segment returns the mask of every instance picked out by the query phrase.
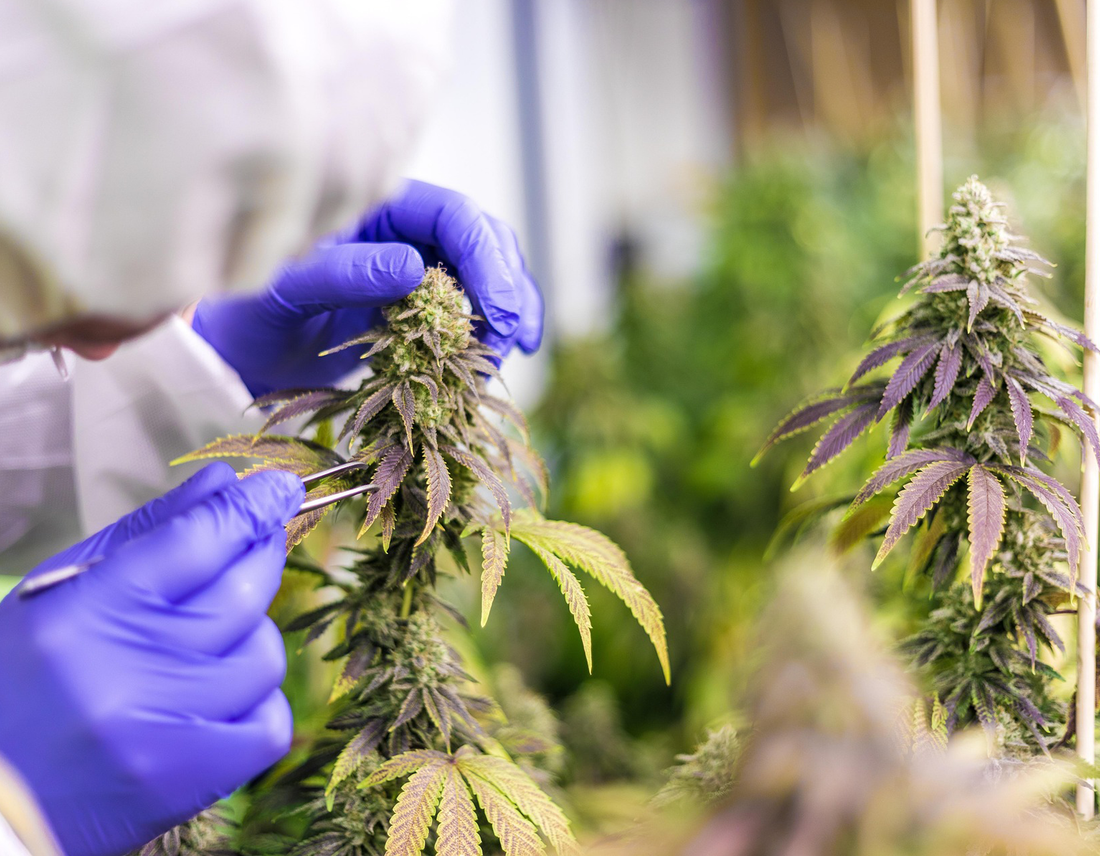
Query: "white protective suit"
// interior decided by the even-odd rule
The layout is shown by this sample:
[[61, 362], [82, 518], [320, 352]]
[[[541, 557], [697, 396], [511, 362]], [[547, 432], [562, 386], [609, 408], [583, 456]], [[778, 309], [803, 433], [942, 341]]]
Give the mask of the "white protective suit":
[[[0, 0], [0, 340], [88, 311], [137, 317], [184, 306], [210, 290], [261, 287], [280, 262], [383, 198], [391, 188], [445, 65], [450, 0]], [[166, 462], [218, 436], [257, 425], [243, 413], [251, 398], [231, 369], [180, 318], [175, 318], [98, 364], [66, 355], [72, 378], [63, 382], [48, 355], [38, 353], [0, 368], [0, 573], [17, 574], [168, 489], [190, 474], [187, 468], [169, 469]]]

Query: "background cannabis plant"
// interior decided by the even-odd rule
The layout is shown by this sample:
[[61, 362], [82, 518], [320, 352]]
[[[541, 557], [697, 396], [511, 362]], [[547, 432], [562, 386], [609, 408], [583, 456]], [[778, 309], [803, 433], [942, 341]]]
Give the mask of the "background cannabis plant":
[[[469, 854], [495, 848], [510, 856], [542, 853], [547, 842], [562, 854], [576, 848], [568, 820], [535, 779], [547, 779], [545, 759], [553, 753], [538, 733], [508, 721], [509, 698], [498, 704], [476, 686], [438, 624], [440, 613], [453, 612], [435, 593], [444, 553], [454, 569], [470, 571], [465, 543], [474, 536], [481, 542], [481, 622], [487, 621], [515, 540], [524, 544], [547, 566], [575, 619], [591, 669], [590, 607], [577, 571], [594, 579], [622, 599], [651, 639], [668, 680], [668, 660], [662, 614], [617, 546], [595, 530], [542, 517], [537, 494], [547, 490], [542, 462], [528, 446], [524, 416], [508, 401], [487, 392], [487, 379], [499, 378], [492, 351], [475, 340], [464, 296], [443, 269], [431, 269], [417, 291], [385, 311], [385, 324], [337, 348], [364, 347], [373, 373], [355, 389], [300, 389], [271, 394], [256, 401], [271, 412], [258, 435], [226, 437], [186, 457], [186, 461], [228, 456], [260, 459], [248, 472], [276, 468], [306, 475], [345, 461], [359, 465], [310, 489], [309, 499], [373, 481], [375, 492], [337, 505], [358, 516], [360, 541], [346, 567], [330, 572], [294, 549], [331, 509], [300, 516], [288, 526], [288, 566], [314, 576], [325, 600], [286, 625], [286, 632], [305, 632], [305, 645], [325, 640], [325, 659], [343, 664], [331, 692], [327, 728], [283, 765], [255, 784], [235, 838], [238, 852], [306, 856], [418, 855], [432, 838], [439, 854]], [[313, 439], [269, 434], [273, 427], [305, 415]], [[514, 509], [512, 491], [524, 501]]]
[[[1072, 599], [1083, 535], [1081, 513], [1072, 493], [1042, 469], [1065, 428], [1081, 436], [1094, 454], [1100, 455], [1100, 441], [1090, 415], [1096, 406], [1076, 388], [1051, 374], [1039, 350], [1040, 338], [1095, 349], [1083, 335], [1039, 312], [1025, 285], [1029, 273], [1042, 272], [1044, 261], [1009, 232], [999, 206], [976, 178], [971, 178], [954, 194], [938, 256], [913, 268], [901, 294], [917, 293], [911, 306], [874, 333], [874, 344], [844, 388], [830, 390], [800, 406], [777, 426], [762, 450], [829, 420], [796, 486], [830, 462], [872, 426], [888, 419], [890, 435], [887, 459], [855, 496], [839, 531], [846, 542], [885, 528], [875, 566], [914, 528], [911, 568], [932, 578], [934, 607], [923, 627], [903, 645], [930, 678], [950, 731], [976, 720], [1001, 739], [1003, 751], [1047, 749], [1061, 713], [1049, 694], [1050, 682], [1059, 676], [1039, 658], [1042, 647], [1064, 648], [1048, 617]], [[908, 479], [893, 503], [870, 501]], [[963, 552], [969, 552], [967, 581], [955, 581]], [[892, 370], [878, 378], [878, 370], [892, 363]]]

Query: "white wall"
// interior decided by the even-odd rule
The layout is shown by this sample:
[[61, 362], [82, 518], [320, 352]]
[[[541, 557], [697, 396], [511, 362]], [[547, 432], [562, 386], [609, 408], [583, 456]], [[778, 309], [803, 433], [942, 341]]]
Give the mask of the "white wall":
[[[532, 229], [541, 230], [548, 249], [541, 278], [548, 298], [550, 335], [578, 335], [607, 324], [612, 306], [611, 244], [623, 232], [640, 241], [643, 263], [663, 277], [690, 276], [699, 257], [700, 202], [712, 174], [726, 165], [728, 150], [728, 102], [719, 65], [723, 34], [714, 27], [714, 12], [719, 0], [461, 0], [455, 39], [455, 70], [410, 169], [410, 175], [461, 190], [515, 227], [524, 246], [531, 246]], [[541, 222], [526, 223], [527, 206], [511, 4], [531, 4], [535, 26], [545, 196]], [[538, 364], [512, 359], [508, 366], [513, 392], [519, 394], [538, 381]]]
[[[528, 246], [517, 93], [509, 0], [460, 0], [454, 35], [454, 68], [408, 169], [407, 175], [464, 192], [489, 212], [509, 223], [517, 232], [522, 247]], [[532, 405], [540, 390], [545, 357], [526, 358], [518, 353], [504, 364], [504, 374], [510, 390], [522, 406]]]

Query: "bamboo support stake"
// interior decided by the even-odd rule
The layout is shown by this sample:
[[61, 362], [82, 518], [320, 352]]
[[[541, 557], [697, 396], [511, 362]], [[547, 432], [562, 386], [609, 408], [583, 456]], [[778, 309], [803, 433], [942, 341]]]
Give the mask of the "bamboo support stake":
[[1085, 69], [1086, 65], [1084, 40], [1080, 35], [1085, 26], [1085, 0], [1054, 0], [1070, 73], [1081, 110], [1085, 110], [1086, 94]]
[[910, 0], [913, 90], [917, 169], [918, 225], [920, 232], [920, 259], [927, 259], [938, 247], [938, 235], [930, 230], [944, 221], [943, 165], [936, 0]]
[[[1095, 456], [1085, 451], [1083, 455], [1082, 502], [1086, 543], [1080, 569], [1080, 581], [1088, 592], [1079, 598], [1077, 616], [1077, 655], [1076, 748], [1078, 757], [1090, 765], [1095, 763], [1096, 642], [1096, 608], [1098, 521], [1100, 510], [1100, 470]], [[1087, 174], [1085, 312], [1085, 334], [1095, 341], [1100, 337], [1100, 2], [1088, 2], [1086, 23], [1087, 63], [1086, 107], [1087, 117]], [[1095, 400], [1100, 394], [1100, 357], [1086, 350], [1084, 360], [1084, 393]], [[1087, 820], [1095, 815], [1095, 794], [1092, 780], [1078, 784], [1076, 798], [1078, 813]]]

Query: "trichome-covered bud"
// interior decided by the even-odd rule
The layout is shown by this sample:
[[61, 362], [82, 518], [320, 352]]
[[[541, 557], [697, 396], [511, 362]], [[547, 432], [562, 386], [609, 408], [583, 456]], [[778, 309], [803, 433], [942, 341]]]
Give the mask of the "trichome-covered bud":
[[998, 276], [1010, 276], [1015, 272], [1016, 262], [1004, 259], [1004, 251], [1010, 246], [1011, 237], [1006, 228], [1006, 222], [987, 187], [974, 175], [952, 194], [955, 204], [949, 209], [947, 222], [944, 227], [945, 243], [940, 256], [945, 258], [954, 256], [967, 274], [985, 283], [994, 283]]

